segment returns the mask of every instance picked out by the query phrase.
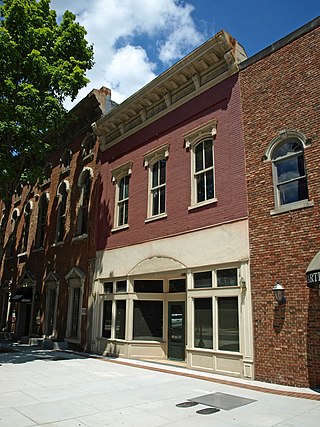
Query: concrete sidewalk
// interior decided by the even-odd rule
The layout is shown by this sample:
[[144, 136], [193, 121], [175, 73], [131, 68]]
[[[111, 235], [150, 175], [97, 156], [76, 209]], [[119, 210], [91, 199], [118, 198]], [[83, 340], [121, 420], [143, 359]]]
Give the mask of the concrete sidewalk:
[[[26, 346], [13, 345], [9, 349], [14, 351], [4, 353], [0, 351], [0, 426], [59, 426], [63, 427], [100, 426], [141, 426], [148, 427], [159, 426], [186, 427], [199, 425], [203, 427], [210, 426], [224, 427], [228, 426], [247, 427], [255, 426], [304, 427], [319, 425], [320, 415], [320, 393], [307, 389], [298, 389], [236, 379], [203, 373], [164, 364], [129, 360], [86, 356], [69, 352], [53, 351]], [[212, 407], [200, 403], [190, 407], [177, 407], [176, 405], [197, 397], [210, 395], [216, 393], [223, 393], [213, 396], [219, 398], [222, 403], [218, 412], [205, 415], [197, 412]], [[228, 410], [223, 408], [225, 401], [232, 399], [237, 402], [238, 398], [250, 399], [246, 404]]]

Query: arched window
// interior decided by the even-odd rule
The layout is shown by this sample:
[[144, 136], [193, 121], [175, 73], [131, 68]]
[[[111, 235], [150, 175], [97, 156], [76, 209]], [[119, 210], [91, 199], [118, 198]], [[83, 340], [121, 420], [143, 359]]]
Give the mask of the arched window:
[[45, 232], [47, 221], [47, 215], [49, 199], [49, 194], [47, 193], [43, 193], [45, 194], [42, 194], [39, 201], [38, 216], [36, 240], [36, 247], [41, 249], [44, 245], [44, 240]]
[[295, 137], [289, 137], [276, 145], [272, 153], [273, 174], [275, 197], [275, 203], [278, 208], [284, 205], [290, 204], [301, 201], [308, 200], [308, 191], [307, 180], [304, 156], [304, 147], [301, 141]]
[[69, 185], [67, 181], [62, 181], [59, 186], [57, 195], [59, 196], [58, 214], [57, 221], [56, 238], [56, 242], [61, 242], [64, 240], [66, 228], [66, 222], [67, 202], [67, 198], [69, 189]]
[[28, 246], [29, 232], [30, 228], [30, 224], [32, 209], [32, 203], [30, 200], [26, 205], [24, 211], [24, 223], [22, 235], [21, 254], [27, 251]]
[[91, 168], [85, 168], [80, 175], [78, 184], [81, 189], [80, 202], [79, 206], [78, 215], [77, 235], [84, 235], [88, 233], [88, 222], [89, 208], [90, 196], [92, 176], [93, 174]]

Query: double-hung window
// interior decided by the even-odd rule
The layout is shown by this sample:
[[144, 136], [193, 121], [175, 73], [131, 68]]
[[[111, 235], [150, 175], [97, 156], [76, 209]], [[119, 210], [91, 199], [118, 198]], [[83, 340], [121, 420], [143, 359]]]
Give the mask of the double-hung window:
[[69, 188], [69, 183], [66, 181], [62, 181], [59, 186], [57, 196], [59, 197], [58, 214], [57, 221], [56, 238], [56, 242], [62, 242], [64, 239], [66, 228], [66, 224], [67, 204], [67, 200]]
[[165, 213], [166, 201], [166, 159], [161, 159], [152, 165], [151, 170], [150, 201], [150, 210], [151, 216], [161, 215], [159, 214]]
[[133, 162], [128, 162], [122, 165], [121, 165], [112, 171], [112, 181], [116, 184], [115, 195], [114, 229], [113, 230], [121, 229], [129, 227], [129, 192], [130, 182], [132, 171]]
[[49, 200], [49, 193], [46, 192], [41, 195], [39, 202], [38, 213], [37, 227], [36, 236], [36, 248], [41, 248], [45, 245], [44, 244], [45, 231], [47, 223], [47, 216]]
[[24, 223], [22, 236], [21, 253], [25, 253], [27, 250], [28, 246], [29, 234], [31, 218], [32, 208], [32, 203], [30, 200], [26, 205], [25, 209], [24, 210]]
[[275, 209], [271, 211], [271, 214], [305, 207], [312, 206], [313, 202], [309, 200], [306, 168], [304, 151], [310, 142], [302, 133], [294, 130], [283, 130], [272, 140], [267, 149], [264, 156], [264, 160], [272, 162], [273, 185], [274, 189]]
[[275, 149], [272, 159], [273, 163], [276, 198], [276, 204], [279, 206], [299, 201], [308, 199], [308, 193], [306, 172], [304, 158], [304, 152], [303, 147], [300, 141], [296, 139], [288, 139]]
[[89, 213], [89, 207], [91, 187], [91, 181], [93, 176], [93, 172], [91, 168], [85, 168], [82, 172], [79, 177], [78, 185], [81, 189], [81, 191], [79, 203], [78, 216], [77, 235], [80, 236], [86, 235], [88, 233]]
[[211, 121], [193, 130], [185, 135], [185, 146], [191, 153], [191, 208], [211, 203], [216, 201], [215, 186], [214, 150], [214, 141], [216, 134], [216, 120], [211, 120]]
[[149, 173], [148, 198], [148, 211], [147, 215], [148, 219], [155, 219], [161, 217], [166, 216], [166, 193], [167, 171], [167, 160], [169, 156], [169, 145], [166, 144], [148, 153], [144, 157], [144, 163], [146, 168], [147, 166]]

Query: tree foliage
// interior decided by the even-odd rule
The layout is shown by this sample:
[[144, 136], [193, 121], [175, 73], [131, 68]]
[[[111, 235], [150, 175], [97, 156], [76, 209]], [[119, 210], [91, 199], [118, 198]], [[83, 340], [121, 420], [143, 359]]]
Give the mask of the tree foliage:
[[50, 0], [4, 0], [0, 8], [2, 17], [0, 23], [0, 199], [10, 199], [15, 187], [21, 180], [34, 182], [38, 172], [37, 167], [54, 147], [51, 139], [49, 144], [46, 133], [60, 130], [64, 122], [66, 112], [62, 104], [67, 97], [75, 98], [79, 90], [89, 82], [84, 73], [93, 66], [93, 50], [85, 38], [86, 30], [75, 21], [75, 15], [68, 11], [64, 13], [62, 20], [58, 23], [56, 12], [50, 9]]

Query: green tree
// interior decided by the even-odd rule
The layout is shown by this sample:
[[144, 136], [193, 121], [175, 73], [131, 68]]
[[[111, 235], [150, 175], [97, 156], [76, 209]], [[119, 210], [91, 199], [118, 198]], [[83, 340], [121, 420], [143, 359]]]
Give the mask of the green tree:
[[[75, 15], [68, 11], [64, 13], [62, 20], [58, 23], [56, 12], [50, 9], [50, 0], [3, 0], [0, 4], [1, 19], [0, 24], [0, 197], [6, 204], [6, 212], [9, 216], [11, 198], [18, 183], [22, 181], [34, 183], [38, 177], [41, 163], [56, 146], [59, 142], [59, 138], [45, 138], [48, 133], [58, 135], [66, 121], [66, 111], [62, 104], [67, 97], [75, 98], [79, 90], [89, 82], [85, 74], [93, 65], [93, 50], [85, 38], [86, 30], [75, 21]], [[7, 223], [7, 217], [0, 232], [0, 262], [2, 258], [3, 246], [3, 230]]]

